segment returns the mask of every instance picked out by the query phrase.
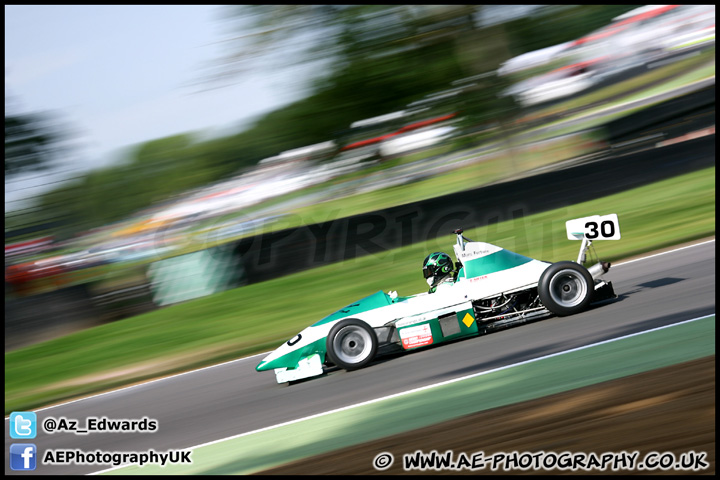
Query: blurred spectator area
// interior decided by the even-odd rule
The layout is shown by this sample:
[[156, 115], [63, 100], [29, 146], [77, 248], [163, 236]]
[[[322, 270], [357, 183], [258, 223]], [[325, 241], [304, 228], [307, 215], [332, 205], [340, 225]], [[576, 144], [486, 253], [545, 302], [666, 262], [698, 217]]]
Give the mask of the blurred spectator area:
[[617, 17], [609, 24], [578, 39], [523, 54], [506, 61], [498, 70], [501, 75], [508, 76], [514, 84], [504, 92], [513, 96], [525, 107], [539, 104], [582, 92], [630, 69], [673, 56], [682, 50], [710, 44], [714, 45], [715, 35], [715, 7], [711, 5], [648, 5], [630, 11]]

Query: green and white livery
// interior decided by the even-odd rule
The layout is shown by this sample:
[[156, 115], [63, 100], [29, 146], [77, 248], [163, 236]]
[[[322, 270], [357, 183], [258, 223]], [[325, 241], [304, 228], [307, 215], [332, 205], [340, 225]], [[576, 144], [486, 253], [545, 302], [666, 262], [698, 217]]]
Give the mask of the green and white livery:
[[485, 333], [494, 329], [545, 317], [552, 314], [563, 316], [582, 312], [592, 303], [616, 298], [611, 283], [601, 278], [610, 268], [610, 263], [598, 261], [587, 270], [583, 265], [593, 240], [620, 239], [617, 214], [571, 220], [566, 223], [568, 238], [582, 240], [578, 261], [545, 262], [530, 258], [488, 243], [470, 241], [462, 235], [462, 230], [455, 230], [457, 240], [453, 248], [457, 260], [453, 280], [447, 287], [406, 297], [398, 296], [397, 292], [377, 292], [340, 309], [301, 331], [263, 359], [257, 367], [257, 371], [274, 370], [279, 384], [324, 374], [324, 368], [334, 365], [346, 370], [362, 368], [382, 354], [425, 347]]

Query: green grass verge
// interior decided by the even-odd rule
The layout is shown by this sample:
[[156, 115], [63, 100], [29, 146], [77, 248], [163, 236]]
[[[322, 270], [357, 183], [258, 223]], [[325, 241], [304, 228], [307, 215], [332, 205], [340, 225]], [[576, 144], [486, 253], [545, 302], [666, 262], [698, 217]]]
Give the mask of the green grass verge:
[[[272, 349], [301, 329], [338, 308], [377, 290], [397, 290], [401, 296], [426, 290], [419, 272], [421, 260], [430, 251], [449, 250], [454, 239], [449, 234], [414, 245], [314, 269], [263, 283], [248, 286], [97, 327], [5, 354], [5, 412], [30, 408], [103, 389]], [[548, 261], [576, 258], [579, 243], [566, 240], [565, 220], [596, 214], [618, 213], [623, 240], [599, 244], [598, 250], [604, 259], [613, 260], [715, 234], [715, 167], [705, 169], [607, 197], [487, 227], [466, 230], [466, 236], [474, 240], [491, 242], [522, 254]]]

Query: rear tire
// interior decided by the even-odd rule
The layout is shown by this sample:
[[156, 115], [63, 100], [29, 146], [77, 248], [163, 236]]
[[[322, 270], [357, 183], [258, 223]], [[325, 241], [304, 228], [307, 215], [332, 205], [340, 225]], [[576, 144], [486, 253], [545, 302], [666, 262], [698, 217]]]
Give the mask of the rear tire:
[[594, 290], [594, 280], [586, 268], [574, 262], [568, 261], [563, 261], [552, 264], [543, 272], [538, 283], [538, 292], [542, 303], [549, 311], [559, 316], [571, 315], [585, 310], [591, 302]]
[[377, 353], [378, 341], [373, 329], [364, 322], [354, 319], [348, 319], [339, 322], [331, 329], [326, 341], [327, 354], [331, 362], [343, 369], [350, 370], [362, 368], [371, 362]]

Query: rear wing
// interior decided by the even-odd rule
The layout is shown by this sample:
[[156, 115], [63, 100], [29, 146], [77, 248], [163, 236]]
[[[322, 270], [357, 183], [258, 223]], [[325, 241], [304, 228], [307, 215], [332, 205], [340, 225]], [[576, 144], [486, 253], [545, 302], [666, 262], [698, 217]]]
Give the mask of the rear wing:
[[566, 229], [568, 240], [583, 240], [580, 249], [577, 261], [580, 264], [584, 263], [586, 250], [588, 249], [594, 240], [620, 240], [621, 238], [619, 223], [617, 214], [610, 214], [606, 215], [597, 215], [570, 220], [566, 222]]

